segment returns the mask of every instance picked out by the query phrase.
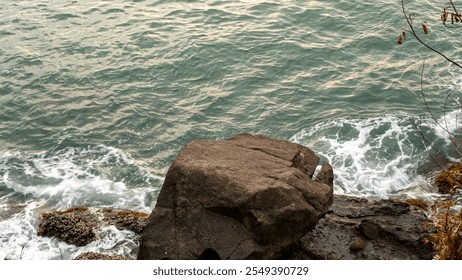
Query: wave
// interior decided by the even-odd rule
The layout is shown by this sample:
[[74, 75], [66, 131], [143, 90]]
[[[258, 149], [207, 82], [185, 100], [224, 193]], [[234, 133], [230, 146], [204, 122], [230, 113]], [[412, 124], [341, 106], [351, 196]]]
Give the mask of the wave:
[[419, 167], [431, 161], [430, 154], [432, 149], [446, 149], [447, 147], [444, 136], [436, 132], [436, 125], [430, 123], [428, 119], [423, 119], [404, 114], [379, 116], [366, 119], [336, 119], [326, 122], [302, 130], [293, 136], [290, 140], [310, 147], [333, 166], [335, 175], [335, 186], [334, 193], [349, 194], [373, 198], [385, 198], [390, 196], [404, 193], [411, 196], [428, 196], [433, 191], [423, 174], [419, 174]]
[[44, 152], [29, 154], [22, 152], [4, 152], [0, 154], [1, 177], [0, 190], [4, 192], [14, 192], [16, 196], [20, 195], [27, 199], [45, 200], [47, 204], [56, 209], [64, 209], [75, 206], [95, 206], [121, 208], [128, 208], [141, 211], [147, 211], [152, 209], [152, 199], [148, 198], [156, 196], [164, 177], [159, 175], [151, 174], [146, 168], [136, 165], [135, 161], [119, 149], [102, 145], [91, 148], [66, 148], [54, 155]]
[[135, 257], [134, 253], [138, 245], [138, 241], [135, 237], [135, 233], [125, 230], [119, 230], [114, 226], [107, 226], [102, 228], [96, 233], [99, 238], [85, 246], [79, 247], [62, 242], [55, 238], [50, 238], [37, 236], [36, 224], [39, 217], [39, 209], [42, 209], [44, 203], [29, 201], [22, 212], [14, 215], [4, 220], [0, 220], [0, 260], [4, 260], [8, 259], [13, 260], [54, 259], [74, 259], [79, 255], [86, 252], [95, 252], [111, 254], [115, 254], [131, 258]]
[[91, 251], [116, 254], [131, 257], [137, 241], [132, 232], [119, 230], [114, 227], [105, 227], [99, 232], [100, 238], [84, 247], [78, 247], [61, 242], [54, 238], [37, 237], [37, 228], [41, 213], [53, 210], [61, 210], [77, 206], [106, 207], [117, 209], [128, 209], [145, 212], [152, 210], [163, 180], [163, 176], [151, 173], [148, 169], [140, 165], [126, 153], [119, 149], [102, 145], [83, 148], [67, 148], [52, 155], [46, 152], [29, 153], [18, 151], [4, 151], [0, 153], [0, 259], [71, 259], [84, 252]]

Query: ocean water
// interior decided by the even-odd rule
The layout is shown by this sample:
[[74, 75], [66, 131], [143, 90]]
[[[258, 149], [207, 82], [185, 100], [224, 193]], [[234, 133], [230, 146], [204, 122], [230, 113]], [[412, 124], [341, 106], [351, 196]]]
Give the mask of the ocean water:
[[[398, 195], [427, 198], [435, 195], [421, 166], [428, 165], [441, 150], [451, 162], [457, 160], [446, 130], [457, 133], [459, 129], [459, 107], [462, 73], [409, 38], [401, 45], [396, 45], [396, 38], [406, 26], [399, 0], [380, 0], [369, 2], [354, 0], [282, 0], [191, 1], [123, 0], [100, 1], [80, 0], [2, 0], [0, 7], [0, 259], [71, 259], [83, 252], [95, 251], [133, 256], [136, 243], [132, 233], [109, 227], [100, 232], [101, 240], [82, 247], [71, 246], [52, 238], [37, 237], [37, 223], [42, 212], [79, 206], [116, 208], [149, 212], [153, 208], [169, 165], [185, 144], [194, 139], [225, 139], [243, 131], [293, 141], [307, 146], [334, 166], [336, 192], [378, 199]], [[418, 0], [406, 1], [408, 9], [414, 13], [416, 25], [421, 18], [426, 19], [432, 32], [423, 39], [453, 57], [458, 57], [457, 37], [442, 28], [437, 20], [443, 4]], [[440, 127], [428, 112], [421, 96], [421, 88], [425, 93], [427, 103]]]

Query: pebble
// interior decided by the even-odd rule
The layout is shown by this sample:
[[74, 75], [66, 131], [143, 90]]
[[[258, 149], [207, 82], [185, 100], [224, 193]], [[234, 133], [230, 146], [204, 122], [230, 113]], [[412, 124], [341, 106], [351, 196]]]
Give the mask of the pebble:
[[365, 247], [365, 242], [360, 238], [356, 238], [358, 239], [354, 239], [350, 244], [350, 250], [356, 251], [363, 250]]

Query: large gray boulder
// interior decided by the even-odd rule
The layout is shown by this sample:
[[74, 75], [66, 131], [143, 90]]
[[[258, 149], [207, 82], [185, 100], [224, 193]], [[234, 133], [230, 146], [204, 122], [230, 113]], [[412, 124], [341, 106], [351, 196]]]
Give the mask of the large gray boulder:
[[142, 236], [138, 255], [138, 259], [265, 259], [278, 258], [284, 250], [300, 240], [326, 213], [333, 200], [333, 171], [328, 163], [324, 163], [316, 178], [312, 178], [320, 159], [308, 148], [294, 143], [246, 134], [241, 134], [231, 139], [221, 141], [197, 140], [190, 142], [178, 156], [169, 169], [155, 208], [151, 214]]

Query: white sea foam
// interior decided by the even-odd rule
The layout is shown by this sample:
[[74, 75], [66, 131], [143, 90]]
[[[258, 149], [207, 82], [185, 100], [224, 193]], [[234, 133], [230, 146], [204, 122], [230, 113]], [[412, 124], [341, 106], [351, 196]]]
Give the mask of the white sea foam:
[[39, 208], [43, 203], [31, 201], [26, 204], [22, 212], [15, 214], [8, 218], [0, 221], [0, 260], [7, 259], [34, 259], [38, 258], [49, 259], [57, 252], [54, 252], [57, 248], [51, 244], [53, 240], [40, 237], [38, 237], [35, 225], [39, 214], [34, 210]]
[[74, 258], [83, 253], [88, 252], [94, 252], [110, 254], [114, 254], [122, 256], [132, 256], [132, 250], [138, 246], [138, 242], [134, 233], [130, 231], [126, 230], [118, 230], [115, 226], [111, 225], [112, 226], [103, 227], [99, 233], [98, 232], [99, 237], [97, 240], [85, 246], [81, 247], [75, 248], [77, 250], [70, 250], [72, 253], [71, 258]]
[[[56, 209], [64, 209], [75, 206], [104, 206], [120, 208], [127, 208], [144, 211], [152, 209], [152, 202], [148, 201], [147, 197], [158, 190], [162, 177], [148, 173], [146, 169], [136, 166], [131, 158], [115, 148], [105, 148], [102, 153], [101, 146], [94, 150], [86, 149], [79, 151], [71, 148], [57, 155], [51, 156], [41, 153], [30, 155], [18, 153], [6, 153], [1, 163], [3, 170], [2, 183], [7, 188], [17, 194], [21, 194], [26, 197], [31, 197], [39, 201], [43, 200]], [[135, 180], [143, 184], [132, 184], [128, 182]], [[129, 178], [121, 176], [124, 171]], [[153, 182], [155, 187], [150, 187]]]
[[462, 119], [461, 110], [457, 109], [449, 112], [438, 119], [434, 126], [435, 131], [436, 135], [442, 139], [444, 139], [450, 143], [451, 135], [459, 133], [462, 128]]
[[436, 119], [429, 118], [426, 122], [422, 123], [422, 127], [425, 127], [435, 135], [428, 144], [436, 150], [444, 152], [448, 162], [459, 162], [462, 155], [462, 112], [460, 108], [449, 111], [445, 114]]
[[152, 210], [163, 179], [160, 175], [150, 173], [146, 167], [140, 166], [126, 153], [118, 149], [101, 145], [96, 147], [81, 149], [69, 148], [53, 155], [42, 153], [32, 153], [4, 151], [0, 153], [0, 192], [2, 196], [0, 202], [0, 259], [68, 259], [76, 257], [80, 253], [92, 251], [130, 256], [132, 248], [136, 247], [134, 233], [127, 231], [121, 231], [113, 227], [106, 227], [99, 234], [101, 238], [84, 247], [78, 247], [61, 242], [54, 238], [37, 237], [37, 228], [40, 214], [46, 211], [61, 210], [76, 206], [107, 207], [118, 209], [127, 209], [148, 212]]
[[427, 184], [423, 178], [417, 174], [417, 166], [426, 160], [426, 151], [419, 131], [414, 127], [411, 116], [399, 116], [387, 115], [365, 119], [337, 119], [305, 129], [293, 136], [291, 140], [310, 147], [333, 166], [335, 175], [335, 192], [340, 193], [382, 198], [399, 193], [418, 183], [423, 185]]
[[72, 259], [85, 252], [96, 252], [110, 254], [115, 254], [128, 257], [133, 258], [133, 249], [137, 247], [138, 243], [134, 233], [130, 231], [117, 229], [115, 226], [108, 226], [104, 227], [97, 233], [98, 239], [85, 246], [79, 247], [62, 242], [55, 238], [41, 237], [37, 235], [36, 225], [39, 218], [38, 209], [43, 206], [36, 202], [30, 201], [22, 212], [14, 215], [7, 219], [0, 221], [0, 260], [9, 259], [21, 260], [44, 259]]

